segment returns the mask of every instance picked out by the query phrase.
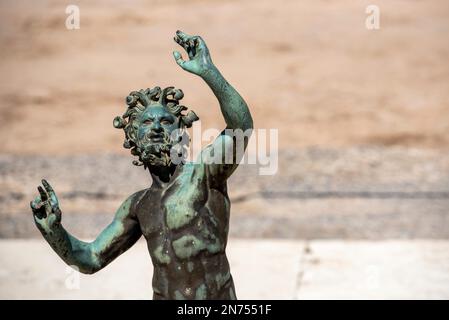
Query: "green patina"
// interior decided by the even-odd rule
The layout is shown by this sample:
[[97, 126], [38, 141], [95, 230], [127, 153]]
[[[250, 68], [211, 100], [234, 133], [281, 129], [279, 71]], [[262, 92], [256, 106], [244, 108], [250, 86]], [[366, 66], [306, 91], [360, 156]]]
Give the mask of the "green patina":
[[193, 235], [186, 235], [172, 242], [173, 248], [176, 255], [178, 257], [181, 259], [187, 259], [196, 256], [201, 250], [206, 250], [210, 253], [216, 253], [220, 251], [221, 247], [220, 243], [216, 237], [210, 237], [214, 240], [210, 242], [206, 242], [200, 239]]
[[181, 259], [186, 259], [194, 256], [198, 254], [202, 250], [206, 249], [206, 245], [204, 242], [193, 235], [186, 235], [172, 242], [173, 248], [176, 255], [178, 257]]
[[178, 290], [177, 289], [174, 293], [175, 299], [178, 300], [186, 300], [186, 297]]
[[195, 299], [198, 300], [203, 300], [207, 298], [207, 288], [205, 284], [201, 284], [196, 290], [195, 295]]
[[222, 288], [225, 283], [230, 279], [230, 273], [229, 271], [224, 274], [220, 273], [219, 273], [215, 276], [215, 280], [217, 285], [217, 288]]
[[156, 250], [154, 250], [154, 256], [157, 258], [160, 263], [164, 264], [168, 264], [172, 261], [171, 260], [170, 256], [162, 251], [164, 250], [162, 246], [158, 246]]
[[[127, 110], [123, 115], [114, 119], [113, 126], [124, 130], [125, 136], [124, 147], [130, 149], [132, 154], [139, 158], [132, 163], [144, 167], [151, 175], [153, 185], [147, 190], [139, 191], [128, 198], [117, 211], [113, 220], [92, 243], [84, 242], [70, 235], [61, 224], [61, 212], [56, 194], [48, 182], [43, 180], [38, 189], [39, 195], [30, 203], [36, 225], [45, 239], [56, 253], [69, 265], [77, 267], [80, 272], [91, 274], [103, 268], [136, 243], [139, 238], [144, 234], [154, 264], [153, 285], [155, 299], [208, 299], [236, 299], [233, 283], [224, 249], [228, 230], [230, 204], [227, 192], [227, 180], [237, 167], [241, 159], [235, 159], [234, 164], [179, 164], [172, 161], [170, 150], [175, 147], [177, 140], [171, 136], [176, 130], [190, 127], [198, 118], [194, 112], [182, 113], [188, 108], [178, 103], [184, 96], [182, 90], [169, 87], [163, 89], [156, 87], [131, 92], [126, 98]], [[176, 63], [184, 70], [201, 77], [217, 98], [227, 129], [251, 130], [253, 126], [252, 118], [246, 103], [240, 95], [226, 80], [213, 63], [208, 49], [202, 37], [188, 35], [178, 30], [174, 39], [188, 53], [188, 60], [184, 60], [178, 51], [173, 52]], [[233, 139], [225, 133], [217, 137], [212, 145], [201, 152], [206, 156], [213, 146], [224, 150], [233, 150]], [[170, 244], [174, 250], [163, 250]], [[192, 289], [191, 283], [197, 284], [196, 290]], [[204, 250], [211, 254], [198, 254]], [[165, 239], [160, 238], [164, 232]]]
[[235, 292], [234, 292], [233, 288], [229, 288], [229, 295], [231, 299], [232, 300], [236, 300]]
[[164, 206], [166, 213], [166, 219], [168, 228], [175, 230], [186, 225], [199, 215], [197, 211], [196, 213], [194, 204], [198, 199], [200, 184], [201, 180], [197, 179], [192, 179], [195, 175], [193, 172], [195, 166], [187, 163], [184, 167], [184, 172], [174, 183], [182, 185], [188, 185], [191, 187], [182, 189], [175, 196], [167, 197], [167, 200]]

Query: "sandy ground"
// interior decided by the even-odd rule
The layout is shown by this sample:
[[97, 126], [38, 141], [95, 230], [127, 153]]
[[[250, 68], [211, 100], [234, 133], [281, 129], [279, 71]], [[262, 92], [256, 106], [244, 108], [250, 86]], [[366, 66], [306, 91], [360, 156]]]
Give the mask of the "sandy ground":
[[[238, 299], [449, 299], [449, 241], [381, 241], [377, 242], [357, 241], [344, 242], [335, 240], [306, 242], [302, 241], [230, 239], [227, 250], [236, 287]], [[51, 251], [43, 240], [0, 240], [0, 299], [151, 299], [152, 295], [151, 284], [152, 268], [145, 244], [141, 241], [105, 269], [93, 275], [80, 275], [69, 268]]]
[[206, 127], [223, 128], [224, 124], [216, 101], [209, 89], [201, 80], [183, 71], [175, 63], [170, 53], [178, 46], [171, 40], [176, 29], [203, 36], [210, 48], [215, 63], [249, 102], [257, 128], [279, 128], [280, 148], [294, 148], [313, 145], [337, 147], [358, 144], [398, 145], [433, 147], [449, 147], [449, 44], [447, 40], [449, 5], [446, 0], [415, 1], [375, 1], [381, 11], [380, 30], [365, 29], [366, 6], [373, 1], [283, 1], [281, 5], [270, 0], [232, 1], [138, 1], [73, 1], [80, 6], [81, 29], [72, 31], [65, 28], [67, 1], [14, 1], [0, 2], [0, 75], [0, 131], [2, 152], [34, 154], [69, 154], [89, 152], [122, 152], [122, 133], [112, 127], [112, 119], [125, 111], [124, 97], [132, 90], [158, 85], [163, 86], [173, 85], [185, 91], [184, 103], [197, 112]]

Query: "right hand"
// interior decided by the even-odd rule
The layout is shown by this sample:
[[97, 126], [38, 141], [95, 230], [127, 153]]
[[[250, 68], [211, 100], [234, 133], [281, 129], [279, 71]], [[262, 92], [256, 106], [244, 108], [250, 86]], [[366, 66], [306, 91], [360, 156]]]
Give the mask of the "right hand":
[[60, 224], [61, 220], [61, 211], [59, 207], [59, 203], [55, 193], [53, 189], [47, 181], [43, 179], [42, 183], [44, 187], [38, 186], [39, 195], [33, 200], [30, 204], [33, 214], [35, 222], [40, 231], [46, 234], [50, 233], [56, 225]]
[[212, 62], [209, 51], [204, 40], [199, 36], [191, 36], [183, 32], [178, 30], [174, 38], [175, 42], [184, 48], [188, 55], [189, 59], [190, 60], [184, 61], [179, 51], [174, 51], [173, 54], [177, 64], [183, 69], [199, 76], [203, 76], [209, 71], [215, 68]]

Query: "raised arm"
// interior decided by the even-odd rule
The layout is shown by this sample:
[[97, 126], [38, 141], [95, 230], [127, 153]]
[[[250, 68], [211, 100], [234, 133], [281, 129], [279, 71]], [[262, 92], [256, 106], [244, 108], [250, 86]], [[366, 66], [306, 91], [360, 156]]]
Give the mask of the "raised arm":
[[39, 194], [30, 204], [32, 209], [34, 218], [36, 225], [46, 240], [63, 261], [71, 266], [76, 266], [81, 273], [91, 274], [103, 268], [128, 249], [141, 237], [141, 231], [138, 222], [132, 212], [131, 207], [134, 199], [139, 196], [139, 192], [131, 196], [119, 207], [113, 221], [101, 233], [94, 241], [89, 243], [78, 240], [67, 232], [63, 227], [61, 223], [61, 213], [58, 200], [54, 191], [50, 185], [46, 180], [41, 180], [44, 187], [38, 186]]
[[[226, 178], [234, 171], [243, 156], [243, 152], [246, 148], [249, 137], [253, 128], [253, 121], [248, 107], [246, 103], [240, 95], [227, 81], [213, 63], [208, 49], [203, 39], [199, 36], [190, 36], [180, 31], [176, 31], [175, 41], [184, 48], [189, 57], [188, 61], [183, 60], [181, 55], [177, 50], [173, 54], [178, 65], [185, 70], [201, 77], [208, 85], [218, 99], [223, 116], [226, 123], [226, 128], [214, 142], [212, 145], [203, 150], [202, 156], [209, 157], [221, 149], [221, 155], [222, 165], [216, 166], [212, 166], [212, 170], [217, 174], [221, 174]], [[232, 157], [225, 157], [227, 152], [231, 152]], [[242, 143], [242, 148], [239, 150], [238, 142]], [[236, 141], [239, 137], [244, 138], [240, 141]], [[229, 164], [229, 159], [233, 160]]]

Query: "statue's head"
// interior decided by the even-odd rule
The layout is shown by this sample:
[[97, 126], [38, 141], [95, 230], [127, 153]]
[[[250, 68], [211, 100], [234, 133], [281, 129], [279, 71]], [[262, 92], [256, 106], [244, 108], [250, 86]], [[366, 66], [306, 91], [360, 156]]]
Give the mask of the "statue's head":
[[158, 86], [150, 89], [135, 91], [131, 92], [126, 98], [126, 102], [128, 106], [127, 110], [123, 115], [115, 118], [113, 123], [115, 128], [123, 129], [125, 133], [124, 147], [131, 150], [131, 154], [139, 157], [139, 161], [133, 161], [134, 165], [155, 166], [166, 166], [171, 164], [170, 150], [180, 142], [184, 133], [184, 129], [191, 127], [192, 123], [199, 119], [192, 110], [185, 114], [182, 113], [188, 108], [178, 103], [184, 96], [182, 90], [169, 87], [162, 89]]

